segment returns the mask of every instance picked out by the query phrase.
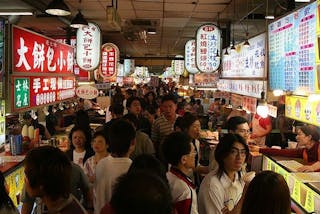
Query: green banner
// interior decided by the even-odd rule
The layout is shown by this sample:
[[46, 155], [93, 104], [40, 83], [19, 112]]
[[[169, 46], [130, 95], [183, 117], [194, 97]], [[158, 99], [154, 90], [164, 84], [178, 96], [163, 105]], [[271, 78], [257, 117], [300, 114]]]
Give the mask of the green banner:
[[15, 78], [14, 83], [14, 103], [15, 109], [29, 107], [30, 105], [30, 79], [28, 78]]

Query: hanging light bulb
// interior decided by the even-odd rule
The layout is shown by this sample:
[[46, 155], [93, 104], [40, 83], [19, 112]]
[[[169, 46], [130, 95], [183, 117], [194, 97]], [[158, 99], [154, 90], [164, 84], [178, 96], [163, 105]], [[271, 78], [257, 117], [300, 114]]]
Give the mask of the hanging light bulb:
[[80, 10], [79, 10], [75, 17], [73, 18], [71, 22], [70, 27], [75, 28], [80, 28], [88, 25], [88, 22], [84, 17]]
[[245, 48], [249, 48], [250, 46], [250, 44], [248, 40], [248, 32], [246, 32], [246, 39], [243, 45]]
[[219, 62], [220, 58], [220, 57], [218, 49], [217, 50], [216, 54], [216, 58]]
[[265, 99], [265, 93], [263, 90], [261, 93], [261, 98], [259, 102], [258, 103], [257, 110], [257, 114], [261, 116], [262, 118], [266, 118], [268, 115], [268, 108], [267, 103]]
[[63, 0], [54, 0], [50, 2], [45, 11], [47, 13], [52, 15], [63, 16], [67, 16], [71, 14], [69, 7], [67, 6]]
[[232, 53], [235, 52], [236, 52], [235, 43], [234, 38], [233, 41], [232, 45], [230, 49]]
[[227, 48], [226, 47], [224, 55], [227, 56], [229, 55]]

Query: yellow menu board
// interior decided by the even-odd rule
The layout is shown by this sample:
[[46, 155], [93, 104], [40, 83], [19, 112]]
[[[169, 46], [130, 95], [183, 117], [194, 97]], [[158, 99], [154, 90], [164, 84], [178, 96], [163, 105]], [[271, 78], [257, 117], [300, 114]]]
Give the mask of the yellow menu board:
[[6, 182], [9, 188], [9, 195], [15, 205], [16, 206], [18, 206], [20, 204], [21, 200], [22, 191], [24, 184], [24, 168], [25, 167], [21, 166], [20, 167], [16, 169], [5, 177]]
[[286, 96], [285, 101], [285, 116], [293, 119], [318, 126], [320, 126], [320, 101], [309, 101], [307, 97], [295, 96]]

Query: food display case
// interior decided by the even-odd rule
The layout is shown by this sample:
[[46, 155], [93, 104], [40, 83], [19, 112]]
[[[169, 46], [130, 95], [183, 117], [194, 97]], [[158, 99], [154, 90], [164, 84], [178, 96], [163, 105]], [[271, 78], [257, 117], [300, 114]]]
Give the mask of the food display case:
[[[320, 173], [317, 172], [313, 173], [297, 173], [290, 171], [287, 164], [287, 168], [281, 164], [284, 160], [288, 160], [288, 162], [292, 161], [292, 159], [285, 158], [281, 157], [270, 157], [263, 155], [262, 162], [262, 170], [269, 170], [274, 171], [282, 175], [285, 179], [289, 187], [290, 192], [292, 201], [296, 204], [300, 212], [305, 213], [320, 213]], [[294, 165], [293, 162], [291, 162], [290, 165]]]

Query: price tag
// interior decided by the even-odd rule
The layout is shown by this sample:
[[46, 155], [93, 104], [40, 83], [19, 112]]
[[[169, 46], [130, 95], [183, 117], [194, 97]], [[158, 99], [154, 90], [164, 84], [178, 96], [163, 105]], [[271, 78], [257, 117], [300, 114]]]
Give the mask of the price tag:
[[291, 197], [292, 195], [292, 197], [298, 204], [302, 203], [300, 201], [300, 181], [299, 181], [296, 179], [295, 179], [293, 191]]
[[305, 205], [304, 207], [308, 212], [312, 213], [310, 212], [314, 212], [315, 207], [314, 206], [314, 194], [312, 190], [308, 188], [306, 188], [307, 191]]

